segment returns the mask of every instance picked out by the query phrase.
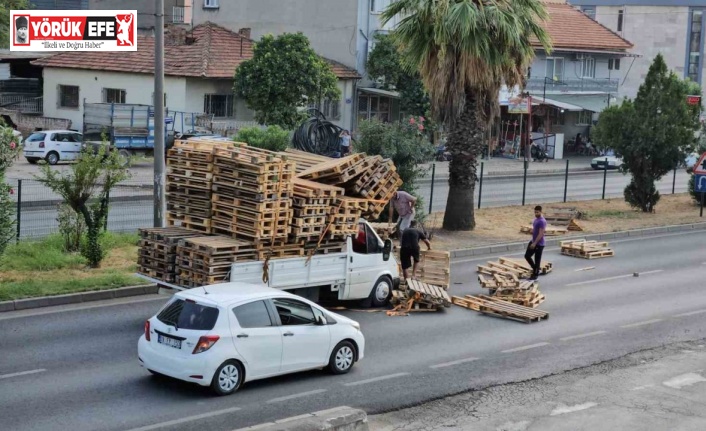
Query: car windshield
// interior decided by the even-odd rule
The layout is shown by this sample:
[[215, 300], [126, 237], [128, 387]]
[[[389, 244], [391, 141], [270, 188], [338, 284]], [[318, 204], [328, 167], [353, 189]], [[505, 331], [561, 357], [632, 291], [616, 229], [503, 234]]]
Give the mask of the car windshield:
[[203, 330], [209, 330], [213, 329], [217, 320], [219, 313], [217, 308], [199, 304], [189, 300], [177, 299], [160, 312], [157, 319], [163, 323], [174, 327], [178, 329]]
[[46, 135], [45, 133], [34, 133], [28, 137], [27, 140], [29, 142], [39, 141], [43, 141], [45, 139]]

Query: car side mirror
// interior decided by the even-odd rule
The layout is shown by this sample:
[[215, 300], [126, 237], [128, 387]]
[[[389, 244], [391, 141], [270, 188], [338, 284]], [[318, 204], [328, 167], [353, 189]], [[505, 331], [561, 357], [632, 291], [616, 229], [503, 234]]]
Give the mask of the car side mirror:
[[328, 322], [326, 320], [324, 316], [320, 315], [316, 317], [316, 322], [318, 326], [323, 326], [327, 325]]
[[383, 259], [384, 261], [388, 261], [390, 257], [392, 249], [392, 242], [390, 239], [386, 239], [384, 243], [383, 252]]

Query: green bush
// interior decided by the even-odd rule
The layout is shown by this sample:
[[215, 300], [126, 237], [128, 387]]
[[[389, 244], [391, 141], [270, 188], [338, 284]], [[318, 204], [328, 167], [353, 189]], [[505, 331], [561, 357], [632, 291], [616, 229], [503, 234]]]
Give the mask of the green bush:
[[234, 139], [235, 141], [244, 142], [251, 146], [272, 151], [283, 151], [288, 147], [290, 140], [290, 133], [279, 126], [273, 125], [264, 129], [257, 127], [249, 127], [240, 129]]

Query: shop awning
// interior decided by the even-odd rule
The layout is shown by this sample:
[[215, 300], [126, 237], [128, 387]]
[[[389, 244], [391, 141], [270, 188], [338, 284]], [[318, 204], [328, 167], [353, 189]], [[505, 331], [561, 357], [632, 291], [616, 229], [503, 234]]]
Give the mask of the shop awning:
[[580, 106], [549, 98], [543, 99], [540, 97], [533, 97], [533, 102], [536, 101], [540, 103], [540, 104], [544, 104], [554, 106], [557, 108], [569, 111], [582, 111], [585, 109]]
[[604, 94], [594, 95], [568, 95], [570, 94], [562, 95], [552, 95], [552, 99], [562, 103], [565, 103], [577, 106], [584, 110], [600, 113], [601, 112], [608, 107], [608, 101], [611, 96], [605, 92]]
[[390, 98], [399, 99], [400, 97], [400, 93], [395, 91], [384, 90], [375, 88], [359, 88], [360, 91], [365, 93], [388, 97]]

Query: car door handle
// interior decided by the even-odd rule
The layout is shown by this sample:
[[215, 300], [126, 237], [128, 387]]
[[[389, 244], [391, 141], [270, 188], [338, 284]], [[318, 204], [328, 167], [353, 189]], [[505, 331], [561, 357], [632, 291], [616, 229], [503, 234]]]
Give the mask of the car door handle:
[[287, 332], [282, 335], [286, 336], [294, 336], [294, 334], [290, 332]]
[[247, 334], [239, 334], [238, 333], [237, 338], [247, 338], [250, 336]]

